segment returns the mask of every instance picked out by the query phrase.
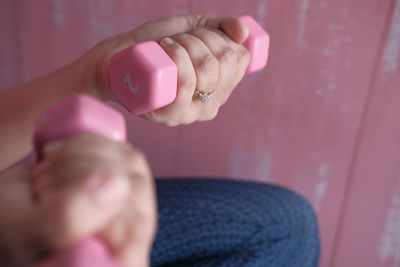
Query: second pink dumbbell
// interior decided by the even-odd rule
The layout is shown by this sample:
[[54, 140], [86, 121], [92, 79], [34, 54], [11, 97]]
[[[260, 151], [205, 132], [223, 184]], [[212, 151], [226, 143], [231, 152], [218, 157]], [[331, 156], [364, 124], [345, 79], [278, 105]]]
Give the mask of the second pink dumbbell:
[[[99, 134], [119, 142], [126, 141], [126, 130], [125, 119], [121, 113], [91, 97], [84, 95], [77, 95], [59, 103], [43, 112], [39, 117], [35, 125], [34, 144], [39, 159], [42, 158], [41, 150], [46, 143], [65, 138], [77, 134], [86, 132]], [[51, 256], [43, 261], [30, 266], [31, 267], [123, 267], [113, 260], [105, 244], [98, 238], [93, 236], [83, 239], [72, 246]]]
[[[112, 57], [110, 64], [110, 86], [112, 91], [132, 114], [142, 114], [160, 108], [169, 104], [174, 101], [177, 91], [177, 68], [174, 62], [156, 42], [152, 41], [148, 41], [127, 48], [119, 52]], [[249, 16], [244, 16], [239, 18], [250, 30], [249, 37], [243, 44], [249, 51], [251, 55], [251, 59], [247, 71], [249, 73], [262, 69], [266, 65], [268, 56], [269, 44], [269, 36], [255, 20]]]

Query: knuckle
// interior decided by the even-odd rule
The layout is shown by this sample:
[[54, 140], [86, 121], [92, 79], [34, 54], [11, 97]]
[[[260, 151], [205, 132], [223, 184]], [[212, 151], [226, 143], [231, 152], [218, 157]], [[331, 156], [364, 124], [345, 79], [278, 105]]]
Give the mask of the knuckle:
[[124, 155], [127, 155], [132, 152], [135, 148], [132, 144], [128, 142], [123, 142], [125, 143], [121, 143], [121, 150], [123, 154], [124, 152]]
[[239, 60], [243, 62], [248, 62], [250, 61], [250, 57], [251, 57], [250, 53], [246, 48], [242, 46], [242, 47], [239, 48], [238, 52], [239, 56]]
[[138, 152], [136, 153], [135, 154], [131, 156], [129, 168], [130, 168], [130, 172], [135, 181], [140, 183], [141, 184], [145, 184], [149, 183], [147, 181], [151, 180], [152, 174], [151, 175], [151, 170], [149, 164], [145, 155], [143, 152]]
[[184, 36], [180, 36], [175, 36], [171, 38], [172, 40], [172, 44], [168, 46], [167, 52], [169, 56], [175, 60], [178, 60], [185, 56], [185, 50], [182, 46], [178, 44], [177, 38], [184, 38]]
[[196, 83], [197, 81], [195, 73], [191, 74], [188, 73], [184, 74], [180, 74], [179, 80], [179, 84], [178, 86], [182, 88], [194, 89], [196, 87]]
[[205, 28], [203, 27], [197, 27], [193, 29], [189, 32], [192, 34], [196, 36], [196, 35], [200, 35], [205, 32]]
[[[175, 44], [181, 44], [186, 42], [190, 40], [191, 36], [192, 35], [186, 32], [182, 32], [184, 33], [179, 33], [174, 35], [171, 37], [175, 42]], [[177, 46], [183, 49], [184, 49], [184, 47], [180, 45], [175, 45]]]
[[220, 61], [223, 63], [232, 63], [237, 61], [237, 55], [236, 51], [233, 48], [227, 47], [225, 48], [224, 48], [222, 52], [220, 57]]
[[200, 59], [197, 65], [197, 69], [202, 72], [209, 73], [215, 73], [219, 68], [219, 63], [217, 59], [211, 54], [206, 54]]
[[208, 30], [213, 32], [225, 40], [229, 39], [228, 38], [228, 37], [225, 33], [220, 30], [215, 28], [209, 27]]
[[132, 150], [128, 157], [128, 160], [133, 164], [138, 165], [138, 164], [142, 165], [145, 161], [146, 158], [143, 152], [135, 148], [132, 148]]

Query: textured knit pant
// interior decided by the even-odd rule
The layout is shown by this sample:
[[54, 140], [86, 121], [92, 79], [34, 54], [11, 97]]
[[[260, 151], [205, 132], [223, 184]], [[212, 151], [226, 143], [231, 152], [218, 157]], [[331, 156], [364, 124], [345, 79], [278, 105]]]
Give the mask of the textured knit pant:
[[200, 178], [202, 179], [161, 179], [156, 181], [159, 207], [159, 222], [158, 231], [152, 251], [151, 267], [187, 267], [202, 266], [207, 267], [220, 266], [257, 267], [284, 266], [309, 267], [318, 265], [319, 255], [319, 238], [316, 218], [313, 210], [309, 204], [304, 198], [293, 192], [278, 186], [238, 181]]

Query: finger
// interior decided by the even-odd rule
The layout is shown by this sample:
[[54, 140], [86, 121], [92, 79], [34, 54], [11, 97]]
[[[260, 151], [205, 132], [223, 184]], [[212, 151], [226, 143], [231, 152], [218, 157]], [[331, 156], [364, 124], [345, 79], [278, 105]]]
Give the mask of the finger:
[[229, 18], [217, 17], [205, 15], [197, 14], [198, 15], [193, 15], [188, 19], [192, 21], [191, 25], [203, 26], [217, 29], [221, 29], [223, 31], [234, 41], [239, 44], [243, 43], [247, 39], [249, 34], [249, 30], [245, 24], [238, 18], [233, 18], [235, 17]]
[[[203, 28], [198, 28], [190, 32], [191, 34], [195, 36], [199, 39], [207, 46], [214, 56], [218, 59], [219, 63], [219, 77], [218, 84], [225, 84], [226, 78], [232, 79], [232, 78], [236, 72], [237, 66], [237, 51], [240, 46], [232, 41], [229, 37], [225, 34], [218, 30], [213, 31], [208, 28], [201, 27]], [[221, 92], [219, 89], [218, 96], [225, 95], [230, 92]], [[220, 89], [234, 89], [229, 87], [219, 88]], [[219, 31], [220, 33], [219, 35], [214, 31]]]
[[168, 55], [175, 63], [178, 69], [178, 87], [179, 89], [176, 101], [184, 101], [188, 102], [188, 98], [189, 100], [193, 94], [193, 89], [196, 85], [196, 74], [190, 57], [188, 53], [182, 45], [174, 40], [170, 38], [164, 38], [160, 43], [163, 48]]
[[160, 123], [164, 123], [168, 126], [175, 126], [175, 122], [180, 123], [185, 122], [190, 123], [194, 121], [198, 113], [198, 109], [192, 109], [191, 105], [192, 103], [192, 98], [196, 84], [196, 73], [195, 71], [189, 55], [185, 48], [173, 39], [169, 38], [164, 38], [160, 43], [160, 45], [166, 53], [175, 63], [177, 67], [178, 78], [177, 82], [178, 89], [176, 99], [169, 105], [158, 110], [146, 113], [145, 117], [153, 121]]
[[67, 157], [52, 159], [50, 159], [51, 163], [48, 168], [40, 172], [36, 172], [33, 174], [32, 185], [32, 189], [37, 200], [42, 199], [43, 192], [59, 188], [62, 189], [70, 187], [76, 184], [82, 183], [81, 179], [87, 179], [87, 177], [94, 176], [104, 175], [106, 176], [113, 175], [124, 172], [126, 168], [124, 158], [118, 155], [111, 161], [106, 159], [102, 159], [95, 156], [88, 157], [87, 156], [78, 155], [74, 157]]
[[[105, 241], [111, 249], [113, 254], [119, 261], [127, 266], [149, 266], [150, 254], [156, 231], [156, 215], [149, 214], [147, 210], [144, 214], [134, 208], [135, 206], [142, 205], [146, 206], [153, 202], [147, 201], [148, 202], [143, 201], [139, 203], [132, 201], [128, 208], [125, 209], [117, 219], [112, 221], [100, 235]], [[155, 206], [150, 208], [155, 210]]]
[[113, 151], [117, 151], [126, 149], [126, 143], [117, 142], [109, 138], [99, 134], [91, 133], [80, 133], [74, 135], [63, 138], [56, 141], [47, 143], [43, 148], [43, 153], [44, 157], [53, 156], [56, 154], [71, 154], [78, 155], [76, 154], [89, 155], [98, 155], [105, 156]]
[[216, 29], [201, 27], [200, 27], [188, 32], [192, 35], [196, 37], [202, 41], [208, 48], [214, 56], [218, 59], [223, 55], [224, 50], [228, 48], [232, 50], [238, 46], [238, 44], [237, 44], [231, 40], [228, 36], [221, 31]]
[[220, 28], [232, 38], [236, 43], [240, 44], [242, 43], [248, 38], [249, 34], [249, 30], [247, 26], [238, 18], [227, 18], [222, 20], [220, 24]]
[[238, 45], [240, 45], [239, 44], [233, 41], [231, 37], [226, 34], [222, 29], [218, 28], [216, 28], [208, 27], [204, 29], [208, 29], [206, 30], [211, 31], [218, 35], [218, 36], [224, 40], [225, 40], [225, 42], [233, 46]]
[[[200, 121], [211, 120], [217, 115], [219, 107], [226, 101], [234, 88], [235, 87], [230, 85], [232, 84], [232, 79], [236, 79], [235, 75], [238, 67], [237, 64], [237, 52], [239, 45], [235, 43], [225, 34], [220, 31], [221, 34], [217, 34], [216, 32], [209, 30], [211, 28], [200, 27], [189, 33], [201, 40], [209, 49], [214, 56], [218, 59], [219, 65], [218, 87], [215, 88], [216, 92], [211, 101], [207, 101], [206, 103], [201, 103], [200, 108], [202, 110], [198, 119]], [[225, 39], [221, 36], [224, 35]]]
[[123, 209], [130, 190], [129, 180], [123, 176], [92, 176], [78, 184], [76, 183], [63, 188], [53, 188], [47, 191], [43, 195], [36, 212], [29, 225], [30, 234], [29, 232], [30, 239], [38, 243], [46, 244], [47, 248], [63, 248], [70, 245], [84, 237], [95, 234], [103, 228]]
[[157, 212], [155, 188], [154, 181], [145, 160], [139, 161], [136, 160], [136, 169], [132, 170], [131, 181], [132, 189], [128, 204], [115, 220], [100, 234], [112, 250], [114, 255], [123, 263], [127, 266], [149, 266], [150, 253], [156, 230], [157, 220]]
[[196, 74], [196, 89], [203, 91], [211, 91], [215, 89], [218, 83], [219, 69], [219, 64], [217, 59], [211, 52], [206, 45], [206, 44], [196, 37], [190, 34], [183, 33], [173, 36], [172, 38], [184, 47], [188, 53], [195, 70]]
[[[41, 192], [49, 187], [59, 187], [61, 188], [67, 184], [73, 183], [91, 175], [102, 173], [117, 173], [127, 168], [126, 159], [132, 154], [141, 153], [128, 143], [120, 143], [109, 140], [100, 136], [92, 135], [81, 135], [73, 138], [66, 142], [65, 146], [59, 151], [49, 155], [36, 165], [33, 169], [33, 177], [32, 181], [33, 191], [36, 197], [40, 198]], [[99, 142], [93, 142], [94, 138], [99, 138]], [[88, 147], [88, 142], [92, 142]], [[68, 142], [71, 142], [70, 146]]]
[[142, 42], [150, 40], [154, 40], [159, 41], [166, 37], [185, 32], [187, 32], [198, 27], [211, 27], [225, 31], [235, 42], [242, 43], [247, 37], [249, 32], [246, 26], [237, 18], [225, 18], [217, 17], [201, 14], [190, 14], [192, 15], [176, 16], [162, 18], [144, 24], [135, 29], [127, 34], [123, 35], [130, 40], [126, 44], [122, 44], [120, 50], [132, 43]]
[[116, 177], [112, 180], [94, 178], [86, 181], [91, 183], [82, 183], [47, 194], [47, 198], [38, 204], [32, 200], [29, 188], [29, 175], [25, 169], [14, 169], [6, 178], [1, 180], [2, 198], [1, 203], [8, 203], [8, 206], [1, 206], [1, 214], [7, 214], [0, 225], [0, 247], [2, 252], [0, 256], [2, 263], [6, 266], [24, 266], [54, 250], [66, 247], [86, 236], [94, 234], [104, 227], [122, 208], [126, 202], [125, 198], [130, 187], [128, 179], [120, 179]]
[[[66, 168], [60, 165], [67, 163], [75, 163], [79, 166], [85, 163], [85, 158], [101, 160], [105, 162], [119, 162], [118, 159], [123, 155], [132, 150], [131, 146], [129, 144], [125, 143], [116, 142], [108, 138], [95, 134], [90, 134], [84, 133], [46, 144], [43, 149], [45, 157], [38, 163], [34, 166], [33, 171], [34, 177], [43, 176], [43, 172], [49, 172], [49, 168], [57, 169], [57, 164], [60, 171], [68, 173], [64, 171]], [[74, 168], [68, 170], [74, 170]]]

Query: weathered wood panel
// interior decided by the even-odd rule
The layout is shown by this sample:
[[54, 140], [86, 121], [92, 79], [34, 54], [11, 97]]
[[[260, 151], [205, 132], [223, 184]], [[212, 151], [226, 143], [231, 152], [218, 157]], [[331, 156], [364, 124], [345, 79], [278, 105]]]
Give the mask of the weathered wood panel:
[[[22, 0], [2, 0], [0, 4], [0, 30], [3, 37], [0, 41], [0, 88], [8, 87], [52, 70], [78, 57], [93, 45], [107, 36], [131, 29], [148, 20], [162, 16], [192, 12], [201, 12], [233, 16], [252, 14], [270, 33], [272, 42], [269, 64], [265, 70], [247, 77], [240, 85], [214, 121], [170, 129], [128, 116], [130, 140], [146, 152], [156, 175], [194, 175], [225, 176], [277, 183], [287, 186], [305, 195], [318, 211], [323, 244], [321, 266], [329, 266], [337, 232], [343, 230], [338, 246], [336, 266], [355, 266], [346, 263], [358, 263], [359, 254], [345, 253], [352, 248], [362, 247], [364, 266], [391, 266], [397, 256], [389, 249], [372, 254], [381, 244], [376, 235], [386, 236], [381, 223], [399, 215], [389, 209], [397, 200], [391, 200], [386, 196], [394, 196], [392, 190], [396, 184], [395, 180], [380, 178], [367, 189], [362, 176], [366, 173], [376, 177], [391, 177], [378, 172], [379, 168], [394, 173], [396, 153], [395, 137], [399, 129], [394, 125], [396, 108], [395, 86], [398, 81], [398, 72], [388, 71], [397, 62], [396, 33], [385, 29], [385, 23], [396, 14], [393, 10], [395, 0], [300, 0], [296, 1], [252, 0], [191, 1], [187, 0], [155, 1], [61, 0], [34, 1]], [[382, 188], [375, 196], [377, 202], [358, 216], [355, 212], [365, 198], [378, 183]], [[378, 69], [373, 67], [386, 33], [388, 44]], [[369, 213], [378, 219], [376, 229], [372, 221], [363, 228], [357, 226]], [[379, 117], [384, 112], [393, 112], [392, 119], [384, 120]], [[378, 263], [377, 256], [383, 255], [389, 255], [377, 265], [366, 265], [366, 263]], [[369, 155], [375, 151], [387, 152], [386, 157]], [[374, 149], [366, 147], [371, 142], [376, 145]], [[351, 162], [356, 162], [351, 173]], [[370, 87], [373, 92], [367, 100]], [[393, 219], [392, 228], [399, 219]], [[377, 69], [379, 76], [372, 76]], [[350, 235], [355, 227], [356, 234]], [[375, 232], [375, 237], [367, 234]], [[349, 208], [341, 212], [342, 207]]]
[[378, 56], [376, 73], [372, 77], [371, 89], [366, 107], [366, 111], [363, 117], [363, 124], [360, 133], [356, 153], [358, 158], [354, 163], [350, 177], [346, 205], [344, 211], [342, 230], [339, 236], [334, 267], [344, 266], [393, 267], [400, 266], [400, 129], [400, 0], [394, 0], [383, 40]]
[[218, 174], [283, 184], [305, 195], [318, 211], [322, 240], [322, 253], [321, 266], [329, 266], [337, 231], [342, 201], [360, 125], [360, 121], [377, 53], [391, 1], [353, 1], [343, 0], [321, 1], [317, 0], [289, 1], [241, 1], [209, 1], [193, 4], [194, 11], [222, 13], [227, 12], [231, 15], [249, 13], [264, 25], [271, 36], [271, 51], [269, 65], [265, 70], [245, 79], [226, 106], [222, 108], [219, 118], [208, 124], [197, 124], [183, 130], [178, 170], [182, 174], [196, 173], [208, 175]]

